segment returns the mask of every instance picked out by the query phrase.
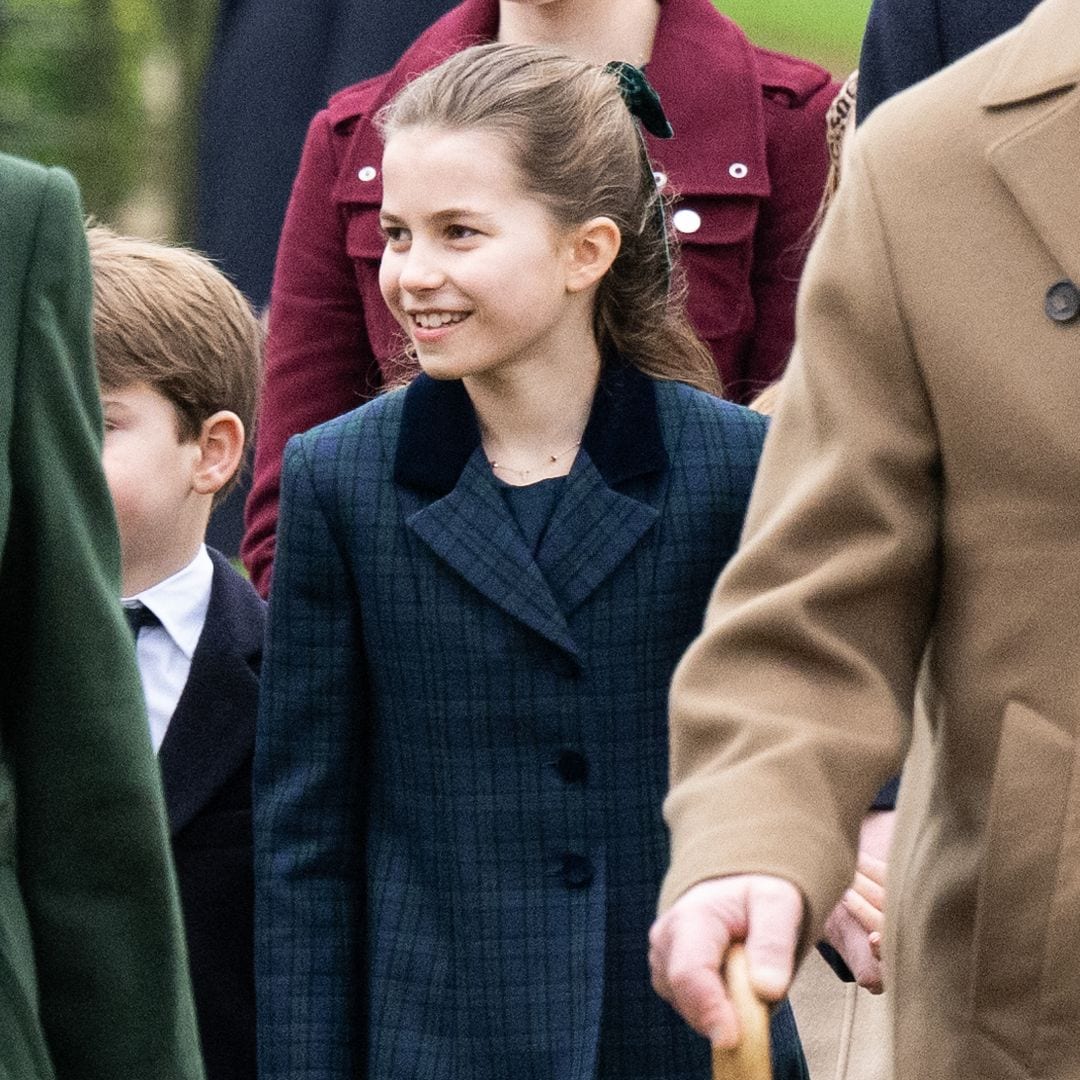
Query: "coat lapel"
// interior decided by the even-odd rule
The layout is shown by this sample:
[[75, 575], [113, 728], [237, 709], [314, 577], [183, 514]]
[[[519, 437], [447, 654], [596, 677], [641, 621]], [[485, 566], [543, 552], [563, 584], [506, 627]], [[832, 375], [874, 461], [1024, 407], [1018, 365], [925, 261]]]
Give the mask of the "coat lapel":
[[474, 413], [462, 384], [418, 377], [407, 390], [395, 460], [395, 475], [408, 529], [486, 598], [580, 662], [581, 656], [567, 624], [568, 617], [623, 561], [658, 518], [658, 510], [637, 493], [620, 490], [644, 475], [667, 467], [652, 381], [615, 357], [607, 363], [579, 455], [553, 515], [537, 558], [530, 552], [494, 480], [482, 450]]
[[210, 552], [215, 564], [211, 595], [205, 624], [192, 659], [191, 672], [158, 753], [171, 836], [177, 834], [205, 807], [214, 795], [252, 755], [258, 688], [258, 674], [265, 617], [263, 603], [217, 552]]
[[481, 447], [475, 449], [451, 493], [408, 515], [405, 524], [441, 558], [490, 601], [578, 660], [581, 656], [549, 586], [526, 545], [492, 477]]
[[648, 481], [667, 472], [668, 459], [661, 431], [655, 383], [616, 356], [608, 357], [583, 440], [582, 448], [538, 553], [539, 566], [567, 618], [597, 589], [631, 553], [658, 518], [659, 489]]
[[626, 558], [659, 517], [658, 509], [648, 503], [615, 490], [608, 485], [587, 452], [583, 450], [577, 461], [550, 523], [537, 558], [542, 573], [565, 616], [569, 617]]
[[1003, 133], [988, 147], [988, 160], [1017, 201], [1031, 225], [1068, 277], [1080, 284], [1080, 172], [1076, 168], [1076, 149], [1080, 141], [1080, 40], [1075, 29], [1075, 8], [1072, 0], [1051, 0], [1041, 6], [1014, 32], [1010, 48], [979, 100], [983, 107], [999, 115]]

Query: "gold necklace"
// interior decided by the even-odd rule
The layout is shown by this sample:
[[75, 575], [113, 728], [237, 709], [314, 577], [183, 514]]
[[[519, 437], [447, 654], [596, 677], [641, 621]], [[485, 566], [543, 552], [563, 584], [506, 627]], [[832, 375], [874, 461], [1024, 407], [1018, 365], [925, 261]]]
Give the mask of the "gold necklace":
[[531, 474], [543, 466], [549, 466], [557, 462], [572, 451], [577, 449], [581, 444], [580, 440], [560, 452], [547, 455], [544, 460], [526, 469], [514, 467], [489, 459], [489, 464], [492, 470], [500, 470], [513, 473], [523, 480], [527, 479]]

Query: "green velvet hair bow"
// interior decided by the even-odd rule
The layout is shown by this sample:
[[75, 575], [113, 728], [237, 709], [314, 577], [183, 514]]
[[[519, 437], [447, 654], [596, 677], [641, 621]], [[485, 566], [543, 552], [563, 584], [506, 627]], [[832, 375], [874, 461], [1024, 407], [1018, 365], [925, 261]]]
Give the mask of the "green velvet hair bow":
[[[641, 69], [625, 61], [614, 61], [605, 65], [604, 71], [616, 76], [619, 90], [629, 111], [649, 133], [660, 139], [669, 139], [674, 136], [674, 132], [664, 113], [659, 96], [649, 83]], [[663, 199], [657, 195], [654, 204], [654, 211], [656, 227], [663, 245], [665, 283], [670, 287], [672, 268], [672, 260]], [[639, 129], [638, 135], [644, 168], [651, 181], [653, 174], [647, 147]]]
[[649, 82], [641, 69], [625, 61], [614, 61], [607, 64], [603, 70], [616, 76], [620, 92], [631, 114], [637, 118], [648, 132], [657, 138], [668, 139], [673, 137], [674, 132], [663, 110], [659, 96]]

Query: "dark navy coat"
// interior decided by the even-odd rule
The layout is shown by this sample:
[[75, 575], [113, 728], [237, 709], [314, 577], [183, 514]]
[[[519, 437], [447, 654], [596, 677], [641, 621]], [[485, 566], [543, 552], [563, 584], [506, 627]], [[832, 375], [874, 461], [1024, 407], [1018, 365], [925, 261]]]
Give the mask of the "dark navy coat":
[[[676, 662], [699, 628], [712, 583], [736, 546], [766, 424], [758, 415], [677, 383], [655, 381], [619, 365], [602, 380], [585, 437], [535, 558], [526, 544], [485, 459], [463, 384], [425, 378], [290, 441], [286, 456], [281, 544], [273, 591], [255, 765], [257, 978], [261, 1080], [435, 1080], [701, 1079], [709, 1073], [709, 1048], [651, 991], [646, 961], [647, 933], [669, 850], [659, 808], [668, 783], [667, 689]], [[787, 1006], [780, 1013], [783, 1077], [801, 1076], [801, 1054]]]
[[[215, 36], [202, 91], [196, 167], [195, 240], [199, 249], [210, 254], [257, 308], [267, 304], [279, 235], [308, 124], [332, 92], [391, 67], [414, 38], [453, 4], [448, 0], [220, 0]], [[238, 551], [243, 530], [243, 506], [249, 486], [244, 482], [214, 511], [208, 535], [211, 542], [230, 555]]]
[[334, 91], [390, 68], [413, 39], [452, 5], [449, 0], [229, 0], [222, 0], [201, 102], [197, 169], [196, 238], [201, 250], [211, 253], [256, 306], [268, 302], [277, 242], [309, 121]]
[[220, 553], [210, 549], [214, 570], [205, 624], [192, 659], [189, 676], [158, 753], [186, 932], [189, 960], [207, 1080], [255, 1080], [255, 1046], [251, 772], [266, 605]]
[[857, 111], [857, 119], [860, 123], [885, 99], [925, 78], [1020, 23], [1035, 6], [1038, 0], [873, 0], [861, 50]]

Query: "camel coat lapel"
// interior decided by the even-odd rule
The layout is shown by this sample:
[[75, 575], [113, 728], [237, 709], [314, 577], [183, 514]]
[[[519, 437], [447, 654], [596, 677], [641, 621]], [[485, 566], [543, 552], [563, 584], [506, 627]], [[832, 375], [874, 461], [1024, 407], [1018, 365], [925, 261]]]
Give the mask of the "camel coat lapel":
[[1080, 36], [1076, 31], [1076, 6], [1059, 2], [1038, 7], [1020, 33], [1011, 35], [1011, 47], [984, 90], [980, 102], [985, 110], [998, 116], [1001, 133], [988, 147], [988, 160], [1015, 198], [1030, 224], [1069, 278], [1080, 283], [1080, 171], [1076, 167], [1076, 148], [1080, 138], [1080, 94], [1072, 92], [1080, 78]]

